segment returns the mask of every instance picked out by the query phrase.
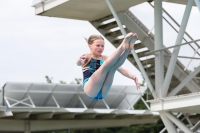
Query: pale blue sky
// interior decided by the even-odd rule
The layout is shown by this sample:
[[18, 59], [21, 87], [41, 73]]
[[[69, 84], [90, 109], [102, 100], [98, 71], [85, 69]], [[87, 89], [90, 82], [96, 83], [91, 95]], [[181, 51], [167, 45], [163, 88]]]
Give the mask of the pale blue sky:
[[[58, 83], [61, 79], [69, 83], [75, 79], [73, 78], [82, 78], [81, 67], [76, 66], [75, 61], [82, 53], [89, 52], [87, 45], [83, 37], [88, 37], [92, 34], [99, 34], [99, 32], [89, 23], [85, 21], [72, 20], [68, 19], [57, 18], [40, 16], [36, 16], [34, 12], [36, 10], [32, 6], [32, 0], [9, 0], [5, 1], [0, 1], [0, 26], [1, 24], [0, 33], [0, 54], [1, 52], [0, 61], [0, 86], [3, 86], [7, 82], [46, 82], [45, 75], [48, 75], [53, 78], [53, 82]], [[143, 4], [131, 9], [148, 28], [153, 28], [153, 10], [148, 4]], [[196, 7], [194, 8], [189, 23], [187, 30], [195, 39], [199, 39], [200, 31], [199, 22], [200, 24], [200, 14]], [[184, 6], [181, 6], [169, 4], [163, 4], [174, 17], [180, 22], [182, 17]], [[132, 80], [124, 77], [121, 74], [117, 73], [114, 80], [114, 84], [119, 85], [135, 85]], [[174, 45], [175, 33], [167, 32], [165, 30], [164, 37], [164, 43], [170, 45]], [[142, 81], [141, 74], [135, 69], [133, 65], [127, 61], [123, 66], [138, 76], [140, 81]], [[110, 55], [115, 48], [107, 41], [104, 53], [106, 55]], [[164, 29], [168, 30], [167, 25]]]

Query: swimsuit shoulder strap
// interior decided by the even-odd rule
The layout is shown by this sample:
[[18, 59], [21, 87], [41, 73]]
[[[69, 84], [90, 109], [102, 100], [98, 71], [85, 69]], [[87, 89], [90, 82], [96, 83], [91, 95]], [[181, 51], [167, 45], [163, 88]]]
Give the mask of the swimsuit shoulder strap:
[[86, 53], [89, 57], [89, 58], [86, 63], [82, 65], [82, 69], [83, 68], [90, 62], [91, 58], [91, 54], [87, 53]]
[[105, 61], [106, 60], [106, 56], [104, 55], [102, 55], [102, 59]]

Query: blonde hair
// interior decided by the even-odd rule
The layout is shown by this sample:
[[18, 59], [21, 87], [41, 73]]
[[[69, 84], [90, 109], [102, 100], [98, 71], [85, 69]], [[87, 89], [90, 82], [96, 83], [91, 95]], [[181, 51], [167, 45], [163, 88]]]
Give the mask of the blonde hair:
[[99, 35], [91, 35], [87, 40], [85, 37], [85, 39], [88, 44], [89, 45], [93, 44], [95, 40], [101, 39], [104, 40], [103, 37], [102, 37]]

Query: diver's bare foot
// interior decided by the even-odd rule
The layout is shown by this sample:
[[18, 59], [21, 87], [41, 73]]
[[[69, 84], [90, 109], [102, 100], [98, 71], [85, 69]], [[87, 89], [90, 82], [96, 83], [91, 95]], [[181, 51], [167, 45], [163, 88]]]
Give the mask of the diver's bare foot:
[[128, 33], [125, 37], [123, 41], [121, 47], [122, 45], [123, 50], [129, 50], [133, 49], [134, 44], [135, 40], [135, 39], [137, 36], [137, 34], [135, 33]]
[[136, 41], [138, 38], [138, 37], [136, 33], [134, 35], [133, 33], [129, 43], [129, 50], [132, 50]]
[[134, 44], [130, 44], [129, 49], [130, 50], [132, 50], [134, 46]]
[[129, 50], [132, 50], [133, 49], [136, 38], [134, 37], [133, 36], [130, 40], [129, 45]]

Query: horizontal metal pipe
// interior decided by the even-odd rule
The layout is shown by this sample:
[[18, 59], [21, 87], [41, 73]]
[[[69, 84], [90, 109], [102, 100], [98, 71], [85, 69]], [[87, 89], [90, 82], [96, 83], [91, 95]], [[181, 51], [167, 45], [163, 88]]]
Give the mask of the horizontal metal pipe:
[[[162, 51], [167, 49], [171, 49], [172, 48], [177, 47], [191, 43], [200, 41], [200, 39], [196, 39], [198, 40], [195, 40], [188, 42], [176, 45], [164, 48], [157, 50], [156, 50], [149, 52], [145, 53], [145, 55], [147, 55], [157, 52]], [[199, 47], [200, 49], [200, 46]]]

